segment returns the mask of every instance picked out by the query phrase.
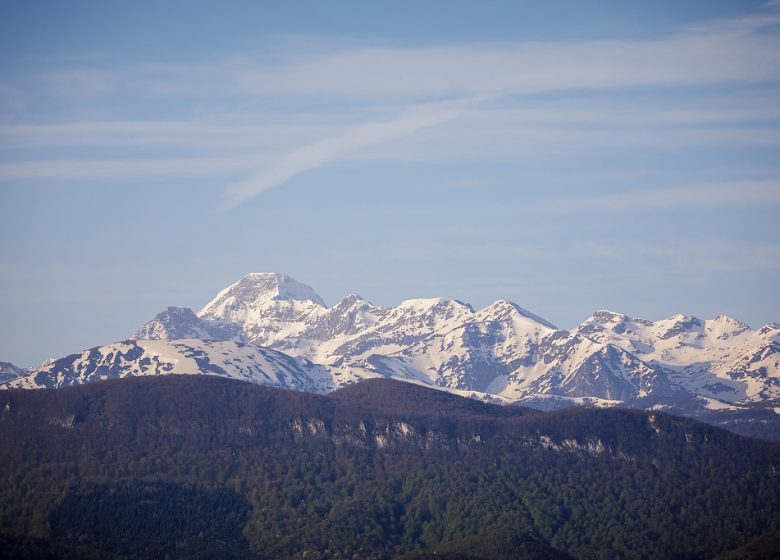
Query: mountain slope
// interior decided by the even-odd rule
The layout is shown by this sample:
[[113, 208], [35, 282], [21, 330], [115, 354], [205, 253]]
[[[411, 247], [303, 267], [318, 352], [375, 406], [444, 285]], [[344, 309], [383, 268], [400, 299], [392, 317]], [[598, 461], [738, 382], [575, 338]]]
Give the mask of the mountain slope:
[[670, 379], [690, 393], [732, 402], [746, 402], [780, 398], [780, 325], [774, 324], [767, 325], [754, 332], [744, 323], [725, 316], [720, 316], [712, 320], [702, 320], [695, 317], [678, 315], [659, 321], [633, 319], [624, 315], [600, 310], [579, 326], [577, 332], [603, 343], [614, 344], [635, 355], [647, 363], [661, 367], [670, 372]]
[[[221, 331], [218, 327], [200, 318], [190, 308], [174, 307], [166, 307], [151, 320], [140, 328], [132, 338], [137, 339], [146, 339], [150, 340], [163, 339], [190, 339], [219, 340], [224, 339], [226, 333]], [[230, 339], [238, 337], [238, 332], [231, 332], [226, 336]]]
[[57, 388], [108, 379], [141, 376], [154, 376], [178, 374], [191, 375], [196, 374], [215, 375], [264, 385], [316, 392], [325, 392], [332, 389], [331, 377], [326, 369], [301, 359], [297, 359], [270, 349], [228, 341], [191, 340], [129, 340], [91, 349], [56, 360], [50, 361], [24, 375], [7, 382], [4, 387], [29, 389], [46, 388]]
[[10, 381], [24, 375], [28, 373], [27, 369], [18, 367], [11, 363], [7, 362], [0, 362], [0, 384]]

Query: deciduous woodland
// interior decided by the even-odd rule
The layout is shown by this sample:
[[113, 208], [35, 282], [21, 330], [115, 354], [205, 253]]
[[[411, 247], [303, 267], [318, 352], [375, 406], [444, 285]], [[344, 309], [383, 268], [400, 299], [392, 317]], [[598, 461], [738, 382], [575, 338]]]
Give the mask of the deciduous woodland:
[[35, 558], [453, 558], [467, 559], [541, 558], [670, 558], [707, 559], [739, 549], [736, 557], [776, 553], [780, 523], [780, 445], [749, 439], [691, 420], [657, 413], [612, 409], [571, 409], [549, 412], [490, 405], [410, 384], [387, 380], [368, 380], [324, 396], [265, 387], [208, 376], [164, 376], [113, 380], [50, 391], [9, 390], [0, 394], [0, 519], [4, 557]]

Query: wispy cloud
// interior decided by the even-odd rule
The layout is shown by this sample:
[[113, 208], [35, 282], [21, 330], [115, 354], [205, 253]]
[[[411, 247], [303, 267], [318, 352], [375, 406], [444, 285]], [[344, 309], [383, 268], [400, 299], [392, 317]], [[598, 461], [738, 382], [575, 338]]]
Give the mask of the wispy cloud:
[[[776, 36], [756, 33], [780, 21], [780, 13], [775, 6], [768, 6], [763, 13], [733, 21], [717, 22], [666, 39], [647, 41], [592, 41], [580, 43], [519, 43], [451, 46], [412, 49], [390, 48], [351, 49], [289, 62], [280, 66], [257, 69], [244, 60], [238, 63], [240, 80], [234, 82], [254, 94], [275, 95], [294, 95], [309, 91], [337, 97], [436, 96], [458, 96], [489, 95], [495, 98], [556, 90], [609, 89], [642, 86], [677, 86], [759, 82], [780, 78], [780, 42]], [[275, 164], [261, 169], [253, 176], [228, 188], [226, 199], [233, 206], [263, 191], [281, 184], [301, 173], [341, 158], [357, 150], [453, 120], [457, 116], [446, 103], [415, 108], [416, 116], [407, 114], [394, 121], [359, 125], [333, 137], [293, 150]], [[681, 192], [661, 193], [650, 204], [664, 204], [667, 199], [681, 203]], [[776, 142], [775, 135], [770, 135], [769, 143]], [[728, 199], [723, 192], [719, 199]]]
[[686, 276], [719, 273], [758, 272], [772, 270], [780, 270], [780, 245], [773, 243], [761, 243], [750, 246], [746, 246], [742, 244], [708, 239], [691, 241], [676, 239], [664, 241], [657, 241], [652, 244], [637, 244], [625, 245], [616, 240], [597, 243], [575, 244], [576, 251], [571, 253], [580, 257], [597, 259], [622, 263], [635, 262], [637, 267], [644, 274], [668, 274]]
[[660, 209], [682, 209], [780, 204], [780, 181], [754, 181], [711, 184], [685, 185], [672, 188], [648, 188], [604, 195], [576, 196], [554, 199], [544, 204], [551, 210], [564, 212], [590, 210], [610, 212], [629, 209], [633, 209], [638, 211]]
[[401, 98], [418, 102], [425, 97], [459, 97], [482, 94], [516, 94], [573, 89], [606, 89], [640, 86], [697, 85], [719, 83], [757, 83], [778, 75], [780, 68], [780, 39], [771, 29], [780, 22], [780, 5], [773, 1], [750, 15], [730, 19], [711, 21], [687, 27], [672, 35], [652, 39], [614, 40], [458, 43], [403, 48], [377, 40], [371, 42], [336, 39], [282, 38], [277, 46], [269, 42], [262, 50], [213, 57], [194, 64], [146, 63], [116, 67], [101, 59], [79, 66], [78, 62], [37, 76], [42, 86], [50, 86], [52, 95], [86, 92], [90, 97], [105, 92], [154, 97], [196, 97], [208, 100], [263, 96], [322, 97], [369, 100]]
[[[780, 4], [773, 2], [746, 17], [709, 22], [655, 39], [608, 41], [511, 42], [437, 45], [409, 48], [356, 41], [317, 42], [311, 38], [289, 39], [281, 46], [256, 53], [222, 56], [192, 64], [141, 64], [112, 67], [109, 60], [74, 61], [65, 68], [23, 74], [20, 83], [0, 82], [0, 113], [13, 114], [0, 129], [0, 181], [49, 178], [107, 179], [114, 173], [141, 176], [228, 172], [246, 173], [246, 179], [225, 186], [224, 199], [233, 206], [310, 170], [347, 158], [457, 160], [464, 157], [503, 160], [537, 154], [565, 154], [630, 146], [725, 146], [776, 147], [780, 142], [778, 105], [771, 99], [753, 100], [745, 91], [723, 107], [710, 99], [686, 99], [671, 107], [641, 101], [615, 107], [610, 99], [574, 98], [583, 92], [650, 91], [738, 84], [776, 87], [780, 80], [780, 36], [773, 27], [780, 23]], [[659, 193], [650, 205], [681, 201], [681, 192]], [[38, 118], [51, 104], [57, 105], [57, 124], [42, 123]], [[540, 102], [538, 93], [569, 96], [559, 104]], [[16, 161], [14, 150], [41, 150], [44, 155], [27, 153]], [[79, 147], [97, 147], [84, 162]], [[26, 111], [38, 124], [26, 123], [18, 117]], [[125, 148], [120, 162], [110, 148]], [[495, 108], [481, 102], [486, 98], [500, 101]], [[62, 156], [51, 151], [61, 146], [69, 148]], [[318, 120], [317, 110], [334, 118]]]
[[[722, 142], [730, 138], [739, 143], [764, 145], [780, 143], [780, 133], [771, 125], [780, 123], [779, 90], [762, 87], [762, 91], [733, 93], [713, 92], [704, 97], [681, 99], [642, 97], [631, 99], [616, 99], [612, 97], [507, 100], [494, 106], [474, 105], [460, 121], [468, 128], [457, 133], [474, 137], [492, 136], [502, 140], [553, 137], [556, 143], [568, 138], [580, 144], [584, 138], [611, 137], [618, 143], [637, 142], [640, 136], [651, 143], [658, 140], [654, 132], [660, 132], [667, 143], [682, 142]], [[184, 149], [207, 149], [213, 151], [243, 149], [257, 153], [275, 148], [286, 151], [341, 133], [344, 129], [361, 123], [379, 121], [378, 115], [398, 115], [403, 113], [403, 107], [378, 105], [357, 108], [352, 105], [311, 111], [249, 111], [209, 114], [182, 120], [126, 120], [80, 121], [34, 124], [0, 124], [0, 150], [70, 147], [178, 147]]]
[[47, 180], [68, 181], [97, 180], [106, 181], [156, 177], [180, 177], [250, 171], [257, 165], [256, 158], [247, 156], [238, 157], [232, 156], [210, 157], [170, 159], [147, 159], [141, 158], [122, 160], [42, 160], [12, 163], [0, 163], [0, 181], [29, 180]]
[[762, 33], [780, 21], [780, 6], [769, 5], [748, 17], [707, 22], [672, 35], [654, 39], [479, 43], [405, 47], [370, 44], [363, 45], [323, 42], [317, 53], [292, 49], [290, 56], [242, 55], [205, 66], [150, 66], [138, 85], [153, 87], [159, 93], [176, 94], [189, 91], [192, 83], [219, 80], [221, 91], [239, 95], [285, 96], [302, 97], [313, 95], [333, 98], [370, 100], [394, 98], [419, 99], [426, 96], [455, 97], [484, 94], [524, 94], [575, 89], [603, 90], [641, 86], [689, 86], [728, 83], [757, 83], [780, 76], [780, 40], [776, 33]]
[[745, 16], [714, 20], [701, 24], [689, 26], [686, 30], [690, 33], [703, 34], [722, 34], [726, 33], [739, 35], [752, 33], [756, 31], [780, 25], [780, 1], [776, 0], [768, 0], [764, 5], [762, 9], [754, 13]]
[[756, 83], [776, 74], [780, 68], [780, 55], [772, 52], [779, 42], [773, 37], [700, 34], [649, 41], [595, 41], [576, 43], [536, 43], [480, 44], [412, 49], [390, 48], [370, 48], [334, 53], [306, 60], [295, 60], [279, 68], [258, 68], [247, 65], [236, 67], [234, 86], [252, 94], [275, 95], [298, 95], [316, 92], [329, 96], [362, 97], [468, 95], [483, 93], [526, 94], [557, 90], [580, 89], [602, 90], [638, 86], [679, 86], [722, 83]]
[[94, 99], [109, 93], [116, 87], [120, 81], [115, 73], [107, 69], [83, 68], [52, 71], [42, 76], [50, 92], [58, 96], [63, 96], [84, 101]]
[[191, 149], [202, 148], [211, 150], [232, 149], [252, 146], [254, 150], [280, 147], [303, 138], [313, 138], [331, 133], [335, 126], [332, 122], [317, 122], [318, 115], [307, 115], [308, 119], [304, 122], [299, 118], [274, 119], [267, 115], [253, 115], [254, 122], [247, 123], [247, 114], [237, 118], [230, 116], [215, 119], [170, 121], [164, 120], [108, 121], [97, 122], [89, 121], [48, 124], [26, 124], [0, 125], [0, 149], [6, 150], [24, 148], [76, 147], [82, 146], [95, 148], [116, 147], [175, 147]]
[[485, 99], [483, 98], [468, 98], [436, 103], [421, 104], [405, 109], [399, 117], [390, 120], [369, 122], [347, 128], [338, 134], [293, 150], [278, 161], [261, 169], [250, 178], [232, 185], [227, 189], [225, 201], [229, 207], [244, 201], [264, 191], [277, 186], [304, 172], [327, 164], [345, 157], [360, 149], [412, 134], [422, 129], [438, 125], [455, 119], [470, 107]]

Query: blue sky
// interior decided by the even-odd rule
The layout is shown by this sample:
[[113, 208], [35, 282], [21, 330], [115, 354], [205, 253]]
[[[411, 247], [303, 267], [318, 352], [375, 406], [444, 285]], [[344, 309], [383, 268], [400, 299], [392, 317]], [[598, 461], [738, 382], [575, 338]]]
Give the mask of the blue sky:
[[450, 296], [481, 307], [499, 298], [510, 299], [564, 328], [572, 328], [597, 309], [606, 308], [653, 320], [680, 312], [707, 318], [726, 313], [756, 326], [780, 319], [780, 8], [777, 2], [262, 2], [5, 2], [0, 9], [0, 359], [24, 365], [126, 337], [166, 304], [200, 308], [220, 289], [250, 271], [280, 271], [313, 286], [330, 305], [351, 291], [385, 306], [413, 297]]

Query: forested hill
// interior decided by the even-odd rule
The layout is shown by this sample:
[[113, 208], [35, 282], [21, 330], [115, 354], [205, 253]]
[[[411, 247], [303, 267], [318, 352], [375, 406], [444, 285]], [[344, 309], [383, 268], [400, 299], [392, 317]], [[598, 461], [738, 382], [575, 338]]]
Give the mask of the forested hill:
[[489, 405], [413, 385], [386, 380], [367, 381], [324, 396], [270, 388], [207, 376], [169, 376], [116, 380], [56, 390], [3, 392], [0, 398], [0, 553], [8, 557], [181, 558], [425, 558], [435, 554], [435, 558], [709, 558], [749, 545], [752, 549], [774, 547], [780, 523], [780, 445], [746, 438], [679, 417], [625, 410], [572, 409], [548, 413]]

